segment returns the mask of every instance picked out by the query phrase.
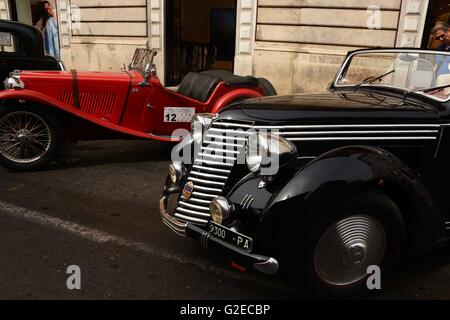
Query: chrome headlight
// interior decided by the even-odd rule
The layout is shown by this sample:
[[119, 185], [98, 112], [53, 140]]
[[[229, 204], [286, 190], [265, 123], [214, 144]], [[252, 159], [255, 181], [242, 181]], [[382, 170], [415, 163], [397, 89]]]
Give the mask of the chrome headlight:
[[278, 135], [270, 133], [261, 133], [253, 132], [248, 138], [246, 146], [246, 162], [250, 171], [266, 176], [272, 176], [277, 174], [280, 168], [282, 168], [290, 164], [297, 156], [297, 149], [293, 143]]
[[185, 174], [185, 168], [183, 164], [179, 162], [172, 162], [169, 166], [169, 175], [171, 180], [173, 184], [178, 185], [181, 181], [183, 178]]
[[24, 82], [20, 79], [20, 75], [13, 75], [9, 77], [4, 81], [4, 85], [5, 89], [11, 89], [22, 90], [26, 87], [25, 86]]
[[224, 221], [230, 217], [232, 209], [232, 206], [230, 202], [224, 197], [218, 197], [214, 199], [213, 199], [211, 203], [210, 204], [210, 211], [211, 217], [214, 222], [218, 224], [222, 224], [223, 222]]
[[206, 130], [214, 119], [215, 115], [207, 113], [203, 113], [205, 114], [197, 114], [193, 116], [192, 121], [192, 129], [191, 133], [194, 141], [197, 145], [201, 143], [203, 139], [203, 136]]

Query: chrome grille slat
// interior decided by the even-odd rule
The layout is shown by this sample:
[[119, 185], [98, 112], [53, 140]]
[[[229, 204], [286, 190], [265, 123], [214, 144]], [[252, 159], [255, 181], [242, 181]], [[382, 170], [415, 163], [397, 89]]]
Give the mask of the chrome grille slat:
[[223, 149], [224, 150], [218, 150], [215, 148], [206, 147], [202, 147], [202, 151], [209, 151], [221, 154], [239, 154], [239, 151]]
[[208, 218], [210, 217], [209, 213], [202, 213], [195, 211], [179, 207], [175, 210], [178, 212], [185, 213], [183, 214], [188, 214], [195, 217], [204, 218]]
[[198, 192], [193, 192], [193, 194], [191, 195], [195, 196], [207, 198], [211, 198], [212, 199], [218, 196], [215, 194], [210, 194]]
[[194, 175], [206, 178], [208, 178], [220, 180], [227, 180], [227, 177], [223, 176], [222, 176], [211, 174], [204, 173], [195, 171], [191, 171], [191, 174]]
[[222, 191], [222, 189], [211, 188], [197, 185], [195, 185], [195, 189], [201, 190], [202, 191], [211, 192], [215, 192], [220, 194]]
[[[241, 131], [235, 132], [234, 130], [226, 129], [219, 129], [225, 127], [238, 129], [241, 124], [233, 125], [230, 121], [226, 124], [222, 123], [213, 123], [206, 133], [203, 141], [201, 150], [196, 156], [192, 167], [186, 180], [194, 183], [194, 189], [190, 198], [186, 199], [182, 196], [178, 203], [178, 207], [174, 216], [184, 221], [202, 225], [207, 224], [210, 218], [209, 207], [212, 200], [222, 194], [232, 169], [243, 149], [247, 134]], [[247, 129], [252, 126], [248, 125]]]
[[223, 186], [226, 184], [223, 182], [210, 181], [191, 177], [190, 177], [188, 179], [189, 181], [198, 182], [207, 185], [219, 186]]
[[195, 203], [202, 204], [209, 207], [209, 206], [211, 202], [211, 200], [205, 200], [192, 197], [192, 198], [188, 199], [191, 200], [189, 201]]
[[223, 159], [229, 161], [234, 161], [237, 159], [233, 157], [222, 156], [216, 155], [210, 155], [202, 153], [200, 153], [199, 156], [201, 156], [203, 158], [218, 159]]
[[219, 135], [211, 134], [207, 134], [205, 138], [211, 138], [225, 140], [230, 140], [246, 142], [246, 138], [240, 137], [235, 137]]
[[206, 140], [206, 138], [203, 143], [208, 145], [209, 146], [217, 145], [218, 146], [232, 147], [237, 148], [241, 148], [245, 145], [241, 144], [235, 144], [222, 142]]
[[176, 212], [175, 217], [184, 221], [190, 222], [198, 224], [205, 225], [208, 223], [209, 219], [202, 219], [196, 218], [189, 216], [188, 216], [181, 214], [177, 213]]
[[193, 168], [200, 170], [202, 170], [210, 172], [220, 173], [225, 175], [228, 176], [228, 174], [232, 171], [230, 170], [214, 168], [204, 167], [206, 166], [193, 165]]
[[196, 205], [193, 205], [189, 203], [182, 201], [181, 200], [179, 204], [184, 207], [186, 207], [190, 209], [204, 211], [208, 211], [209, 213], [209, 208], [204, 207]]
[[196, 159], [196, 164], [198, 163], [202, 163], [212, 165], [214, 166], [215, 165], [227, 167], [233, 167], [234, 165], [234, 163], [226, 163], [213, 161], [200, 159]]

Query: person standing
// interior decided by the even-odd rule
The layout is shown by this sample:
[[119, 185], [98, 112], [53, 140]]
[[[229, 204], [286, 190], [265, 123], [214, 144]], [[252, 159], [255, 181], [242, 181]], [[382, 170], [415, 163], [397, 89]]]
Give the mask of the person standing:
[[43, 1], [43, 29], [44, 41], [45, 49], [47, 54], [54, 57], [59, 60], [61, 59], [60, 52], [59, 39], [58, 24], [55, 12], [52, 5], [49, 1]]
[[435, 50], [442, 50], [442, 45], [444, 44], [444, 40], [445, 34], [449, 28], [449, 26], [447, 23], [439, 21], [435, 25], [431, 31], [430, 43], [429, 48]]

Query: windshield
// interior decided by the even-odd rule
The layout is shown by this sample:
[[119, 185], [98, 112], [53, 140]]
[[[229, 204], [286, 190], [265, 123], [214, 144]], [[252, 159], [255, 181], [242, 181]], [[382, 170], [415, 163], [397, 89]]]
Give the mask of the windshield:
[[[398, 88], [406, 91], [414, 91], [429, 96], [438, 100], [450, 100], [450, 54], [443, 52], [425, 51], [377, 50], [356, 53], [348, 58], [341, 69], [335, 81], [335, 88], [344, 87], [385, 86]], [[435, 90], [428, 89], [442, 87]]]
[[142, 49], [138, 48], [135, 52], [133, 59], [130, 65], [129, 66], [130, 69], [136, 69], [140, 70], [144, 72], [148, 66], [152, 65], [153, 63], [154, 58], [156, 54], [156, 51], [149, 49], [142, 48]]

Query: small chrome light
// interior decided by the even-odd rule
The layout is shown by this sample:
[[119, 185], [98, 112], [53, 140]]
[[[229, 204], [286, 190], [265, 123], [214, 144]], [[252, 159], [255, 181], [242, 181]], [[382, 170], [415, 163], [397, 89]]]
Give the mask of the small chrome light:
[[24, 83], [20, 78], [20, 76], [19, 76], [14, 75], [9, 77], [4, 81], [4, 85], [5, 89], [7, 89], [12, 90], [10, 89], [18, 90], [22, 90], [25, 88], [25, 84]]
[[211, 203], [210, 204], [210, 213], [213, 221], [218, 224], [222, 224], [224, 221], [230, 217], [232, 210], [232, 206], [230, 202], [224, 197], [218, 197], [214, 199], [213, 199]]
[[171, 180], [173, 184], [179, 184], [181, 181], [183, 177], [185, 172], [183, 164], [179, 162], [172, 162], [169, 166], [169, 175]]

